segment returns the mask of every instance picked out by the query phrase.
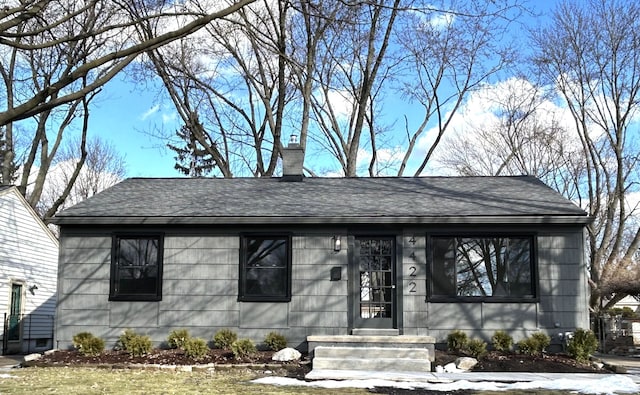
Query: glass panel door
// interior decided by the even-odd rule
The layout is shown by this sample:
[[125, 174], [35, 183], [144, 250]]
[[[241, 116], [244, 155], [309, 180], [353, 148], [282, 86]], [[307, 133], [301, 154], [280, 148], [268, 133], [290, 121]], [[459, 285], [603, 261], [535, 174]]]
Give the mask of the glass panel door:
[[395, 294], [395, 284], [394, 277], [395, 257], [394, 238], [388, 237], [379, 237], [377, 238], [356, 238], [355, 247], [355, 262], [357, 266], [358, 298], [356, 309], [355, 325], [358, 327], [393, 328]]
[[20, 341], [20, 318], [22, 311], [22, 284], [12, 284], [10, 309], [8, 327], [8, 337], [7, 335], [9, 341]]

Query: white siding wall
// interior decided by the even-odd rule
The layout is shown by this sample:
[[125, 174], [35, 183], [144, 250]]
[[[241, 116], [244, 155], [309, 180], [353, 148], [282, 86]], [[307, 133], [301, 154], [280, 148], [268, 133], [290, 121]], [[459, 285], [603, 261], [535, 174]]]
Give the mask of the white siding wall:
[[[29, 344], [23, 343], [23, 352], [38, 350], [35, 346], [35, 339], [52, 338], [56, 300], [56, 288], [58, 253], [58, 245], [57, 241], [25, 201], [14, 188], [0, 190], [0, 316], [9, 312], [10, 305], [11, 282], [23, 283], [23, 314], [27, 315], [23, 323], [23, 339], [32, 339]], [[32, 292], [28, 289], [35, 284], [37, 288]], [[50, 341], [45, 348], [50, 348], [54, 345]], [[4, 324], [0, 328], [1, 337], [3, 335]]]

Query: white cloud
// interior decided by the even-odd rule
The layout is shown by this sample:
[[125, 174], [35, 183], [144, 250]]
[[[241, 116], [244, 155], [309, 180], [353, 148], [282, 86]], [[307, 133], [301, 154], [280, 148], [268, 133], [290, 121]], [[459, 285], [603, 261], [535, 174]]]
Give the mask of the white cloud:
[[151, 107], [151, 108], [141, 115], [140, 119], [144, 121], [146, 120], [153, 115], [157, 113], [160, 109], [160, 105], [158, 104], [155, 105]]
[[[438, 157], [446, 154], [441, 148], [446, 140], [462, 136], [468, 141], [473, 141], [475, 137], [474, 131], [495, 128], [500, 121], [499, 112], [502, 104], [508, 99], [511, 103], [526, 102], [535, 90], [535, 86], [525, 79], [517, 78], [511, 78], [494, 84], [486, 84], [478, 90], [471, 93], [456, 114], [452, 117], [449, 127], [444, 134], [435, 153], [431, 166], [437, 166]], [[567, 109], [539, 96], [536, 100], [536, 115], [541, 123], [550, 124], [554, 123], [569, 131], [574, 130], [575, 126], [570, 113]], [[418, 140], [414, 157], [423, 158], [434, 143], [438, 132], [437, 125], [422, 134], [424, 135]], [[451, 116], [451, 111], [445, 114], [446, 119]]]

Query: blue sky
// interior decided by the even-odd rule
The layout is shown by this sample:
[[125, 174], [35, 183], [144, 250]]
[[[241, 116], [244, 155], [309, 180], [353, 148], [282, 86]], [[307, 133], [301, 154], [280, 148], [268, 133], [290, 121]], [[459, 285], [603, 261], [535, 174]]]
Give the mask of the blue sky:
[[[151, 135], [159, 130], [170, 133], [180, 127], [180, 122], [166, 97], [163, 102], [158, 96], [161, 91], [160, 86], [144, 85], [128, 80], [126, 75], [120, 75], [106, 85], [95, 101], [90, 123], [90, 134], [98, 135], [114, 144], [117, 150], [125, 157], [127, 168], [127, 177], [179, 177], [184, 176], [174, 169], [173, 153], [167, 149], [164, 141]], [[536, 12], [548, 12], [558, 0], [543, 0], [542, 2], [530, 5]], [[529, 18], [524, 21], [534, 26], [542, 21], [538, 18]], [[385, 112], [393, 112], [386, 108]]]

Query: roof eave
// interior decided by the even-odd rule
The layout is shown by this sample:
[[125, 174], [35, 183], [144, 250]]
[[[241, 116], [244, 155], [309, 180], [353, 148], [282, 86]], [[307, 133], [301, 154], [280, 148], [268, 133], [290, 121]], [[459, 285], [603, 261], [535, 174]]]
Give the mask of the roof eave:
[[541, 216], [431, 216], [426, 217], [418, 216], [403, 217], [377, 216], [347, 217], [343, 216], [337, 217], [257, 216], [228, 217], [212, 216], [184, 217], [157, 216], [151, 217], [122, 217], [84, 216], [80, 217], [66, 216], [55, 217], [52, 222], [58, 225], [191, 225], [240, 225], [313, 224], [338, 224], [342, 225], [349, 224], [551, 224], [584, 225], [591, 223], [594, 218], [584, 215], [543, 215]]

